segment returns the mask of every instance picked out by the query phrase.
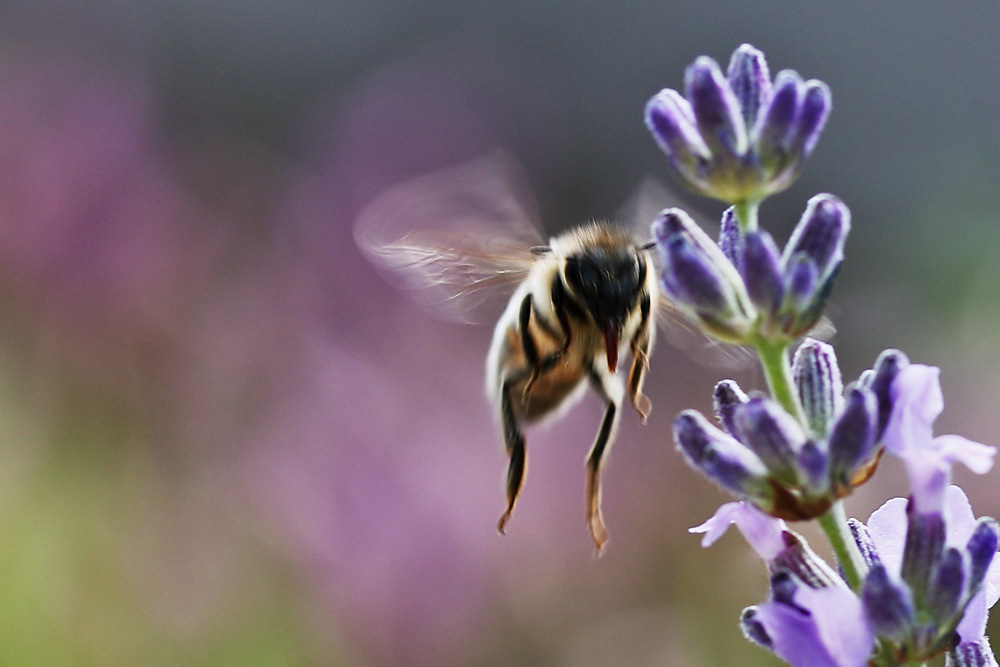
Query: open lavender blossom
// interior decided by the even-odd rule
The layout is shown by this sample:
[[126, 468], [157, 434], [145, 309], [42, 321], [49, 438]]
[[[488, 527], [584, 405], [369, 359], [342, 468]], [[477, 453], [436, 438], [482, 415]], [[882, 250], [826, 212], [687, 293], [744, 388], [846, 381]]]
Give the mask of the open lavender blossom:
[[[852, 531], [869, 568], [861, 593], [866, 616], [879, 636], [893, 645], [895, 654], [900, 661], [923, 661], [950, 649], [953, 661], [972, 656], [992, 656], [984, 634], [988, 610], [1000, 597], [1000, 560], [995, 558], [1000, 537], [1000, 527], [994, 519], [987, 517], [976, 519], [965, 493], [955, 485], [945, 490], [940, 510], [921, 514], [912, 499], [894, 498], [873, 513], [865, 526], [852, 520]], [[953, 662], [953, 664], [991, 664], [973, 662]]]
[[772, 651], [795, 667], [856, 667], [864, 664], [874, 646], [874, 636], [859, 599], [830, 567], [810, 549], [805, 540], [787, 528], [784, 521], [768, 516], [746, 502], [734, 502], [722, 505], [712, 518], [689, 532], [704, 533], [702, 545], [707, 547], [716, 541], [730, 525], [735, 525], [766, 564], [770, 573], [771, 598], [762, 604], [745, 609], [740, 619], [746, 638]]
[[933, 436], [933, 423], [944, 407], [939, 380], [940, 371], [936, 367], [914, 364], [902, 370], [894, 380], [891, 387], [893, 408], [886, 427], [885, 440], [886, 449], [904, 461], [910, 478], [913, 500], [919, 513], [940, 512], [943, 506], [945, 492], [950, 485], [952, 464], [960, 462], [977, 474], [985, 474], [992, 466], [996, 449], [957, 435]]
[[757, 202], [788, 187], [794, 180], [819, 138], [831, 107], [831, 92], [823, 82], [815, 80], [805, 81], [793, 70], [780, 71], [772, 84], [764, 54], [748, 43], [735, 50], [725, 75], [715, 60], [706, 56], [700, 57], [686, 69], [684, 95], [673, 89], [663, 89], [648, 102], [645, 112], [645, 123], [668, 158], [668, 163], [679, 179], [696, 192], [734, 204]]
[[719, 383], [715, 390], [715, 410], [722, 429], [716, 427], [695, 410], [682, 411], [673, 424], [675, 441], [688, 463], [731, 493], [775, 517], [790, 520], [808, 520], [824, 514], [835, 501], [846, 496], [870, 477], [880, 457], [880, 416], [891, 411], [889, 385], [907, 362], [904, 355], [893, 350], [882, 354], [873, 369], [842, 393], [839, 367], [832, 346], [810, 339], [800, 347], [793, 364], [793, 377], [805, 421], [788, 413], [777, 401], [763, 395], [748, 396], [731, 379]]

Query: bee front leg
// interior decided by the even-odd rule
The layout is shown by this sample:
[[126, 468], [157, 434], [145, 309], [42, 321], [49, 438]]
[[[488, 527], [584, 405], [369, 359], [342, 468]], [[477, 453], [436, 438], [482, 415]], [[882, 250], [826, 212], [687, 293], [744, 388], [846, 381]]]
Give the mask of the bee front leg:
[[510, 518], [516, 500], [519, 494], [523, 481], [526, 463], [525, 440], [514, 412], [511, 400], [512, 385], [511, 381], [505, 381], [501, 386], [500, 402], [501, 416], [505, 445], [509, 458], [509, 462], [506, 483], [507, 507], [498, 521], [497, 528], [500, 533], [504, 534], [506, 524]]
[[628, 380], [628, 395], [631, 404], [640, 417], [640, 422], [644, 424], [651, 409], [651, 402], [641, 391], [645, 373], [648, 369], [648, 359], [652, 341], [652, 329], [650, 317], [650, 298], [648, 293], [642, 301], [640, 307], [641, 318], [639, 328], [630, 343], [631, 352], [633, 359]]
[[604, 367], [594, 366], [590, 372], [591, 381], [595, 388], [607, 401], [607, 405], [598, 434], [587, 458], [587, 511], [586, 515], [591, 534], [597, 553], [600, 554], [609, 536], [602, 514], [600, 475], [603, 461], [610, 447], [617, 424], [618, 407], [621, 403], [623, 387]]

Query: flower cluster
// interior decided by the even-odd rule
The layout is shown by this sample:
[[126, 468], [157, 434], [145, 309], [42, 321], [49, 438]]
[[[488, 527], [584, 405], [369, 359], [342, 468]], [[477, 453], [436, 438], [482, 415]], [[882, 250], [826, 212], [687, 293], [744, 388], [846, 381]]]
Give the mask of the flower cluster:
[[788, 413], [776, 400], [763, 395], [748, 396], [731, 379], [719, 383], [715, 390], [716, 415], [723, 428], [719, 430], [697, 411], [687, 410], [677, 417], [674, 426], [674, 440], [689, 463], [725, 489], [771, 515], [790, 520], [812, 519], [826, 513], [835, 501], [846, 496], [873, 473], [882, 451], [879, 445], [892, 403], [890, 387], [894, 377], [909, 363], [904, 354], [888, 350], [881, 355], [872, 370], [868, 371], [842, 395], [842, 379], [832, 346], [809, 339], [798, 348], [792, 371], [804, 419]]
[[830, 91], [826, 85], [816, 80], [803, 81], [795, 71], [780, 71], [772, 83], [763, 53], [746, 43], [735, 51], [724, 76], [716, 60], [701, 56], [685, 71], [685, 97], [673, 89], [664, 89], [650, 100], [646, 107], [646, 124], [668, 158], [668, 163], [680, 180], [695, 191], [733, 204], [761, 200], [788, 187], [798, 174], [804, 160], [812, 151], [824, 127], [831, 105]]
[[[981, 475], [991, 469], [996, 449], [955, 435], [934, 436], [933, 423], [944, 407], [937, 368], [912, 363], [896, 349], [883, 352], [873, 366], [845, 388], [832, 346], [806, 338], [789, 363], [791, 346], [820, 322], [843, 260], [851, 213], [839, 199], [826, 193], [814, 196], [782, 252], [756, 219], [759, 201], [789, 185], [816, 144], [831, 105], [827, 86], [784, 70], [772, 84], [763, 54], [746, 44], [735, 51], [725, 76], [715, 61], [703, 56], [686, 70], [685, 97], [673, 90], [660, 91], [646, 106], [646, 122], [680, 180], [700, 193], [729, 202], [716, 243], [681, 209], [664, 210], [651, 226], [662, 260], [661, 285], [673, 303], [707, 334], [727, 342], [752, 346], [758, 352], [771, 395], [744, 391], [730, 379], [717, 384], [713, 398], [718, 427], [696, 410], [683, 411], [675, 420], [672, 436], [688, 463], [737, 498], [692, 532], [704, 533], [703, 546], [711, 545], [734, 523], [768, 566], [771, 598], [744, 611], [741, 624], [746, 637], [797, 667], [853, 667], [916, 664], [945, 653], [947, 667], [997, 666], [985, 634], [987, 610], [1000, 598], [1000, 525], [990, 517], [976, 519], [965, 493], [950, 483], [955, 462]], [[888, 501], [864, 523], [846, 518], [841, 500], [871, 477], [885, 452], [902, 459], [910, 479], [911, 495]], [[832, 545], [839, 568], [831, 568], [785, 522], [816, 519]]]
[[808, 333], [820, 320], [843, 260], [843, 249], [850, 226], [850, 211], [837, 197], [821, 193], [811, 199], [783, 252], [779, 251], [771, 235], [762, 229], [745, 229], [739, 224], [733, 206], [723, 215], [719, 242], [715, 242], [682, 210], [674, 208], [663, 211], [651, 227], [665, 267], [662, 277], [663, 287], [673, 302], [706, 331], [726, 342], [744, 344], [759, 339], [782, 342], [792, 341]]

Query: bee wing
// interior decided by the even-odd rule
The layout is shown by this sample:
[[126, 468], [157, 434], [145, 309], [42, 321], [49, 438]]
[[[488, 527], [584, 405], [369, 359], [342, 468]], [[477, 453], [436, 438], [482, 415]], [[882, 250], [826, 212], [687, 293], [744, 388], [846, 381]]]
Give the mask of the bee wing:
[[355, 240], [363, 253], [384, 275], [434, 315], [450, 321], [479, 322], [495, 314], [488, 312], [490, 303], [499, 304], [492, 296], [508, 292], [527, 277], [535, 258], [531, 248], [544, 244], [531, 194], [517, 162], [507, 153], [497, 151], [469, 162], [428, 174], [394, 187], [375, 198], [359, 215], [355, 227]]

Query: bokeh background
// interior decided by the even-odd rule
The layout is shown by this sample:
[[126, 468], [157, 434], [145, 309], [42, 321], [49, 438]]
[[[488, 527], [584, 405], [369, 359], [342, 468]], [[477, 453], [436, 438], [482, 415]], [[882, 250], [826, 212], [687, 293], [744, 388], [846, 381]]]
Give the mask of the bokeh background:
[[[89, 3], [13, 0], [0, 6], [0, 665], [774, 665], [777, 660], [741, 639], [738, 613], [767, 594], [764, 568], [735, 533], [707, 551], [688, 532], [727, 498], [684, 465], [669, 439], [671, 419], [687, 406], [709, 411], [711, 387], [725, 375], [761, 388], [754, 368], [718, 368], [661, 339], [647, 389], [656, 409], [644, 428], [625, 418], [604, 479], [605, 511], [613, 541], [595, 561], [583, 518], [583, 458], [600, 420], [600, 404], [588, 397], [561, 421], [529, 431], [530, 472], [506, 538], [496, 535], [506, 463], [481, 386], [490, 327], [458, 326], [431, 319], [369, 266], [355, 247], [351, 225], [364, 204], [394, 183], [504, 147], [520, 158], [550, 229], [614, 214], [644, 177], [670, 178], [642, 122], [642, 106], [659, 88], [682, 86], [683, 68], [703, 52], [724, 62], [742, 41], [764, 49], [774, 72], [789, 67], [832, 86], [835, 110], [800, 181], [764, 206], [761, 221], [783, 241], [813, 193], [834, 192], [853, 209], [854, 227], [831, 309], [844, 376], [855, 377], [887, 346], [941, 367], [947, 407], [937, 429], [1000, 445], [1000, 186], [1000, 7], [994, 3], [557, 2], [136, 0]], [[888, 460], [874, 480], [848, 501], [848, 512], [861, 518], [907, 486], [898, 466]], [[1000, 515], [997, 472], [977, 480], [958, 472], [979, 514]], [[722, 207], [687, 195], [684, 201], [711, 221]]]

